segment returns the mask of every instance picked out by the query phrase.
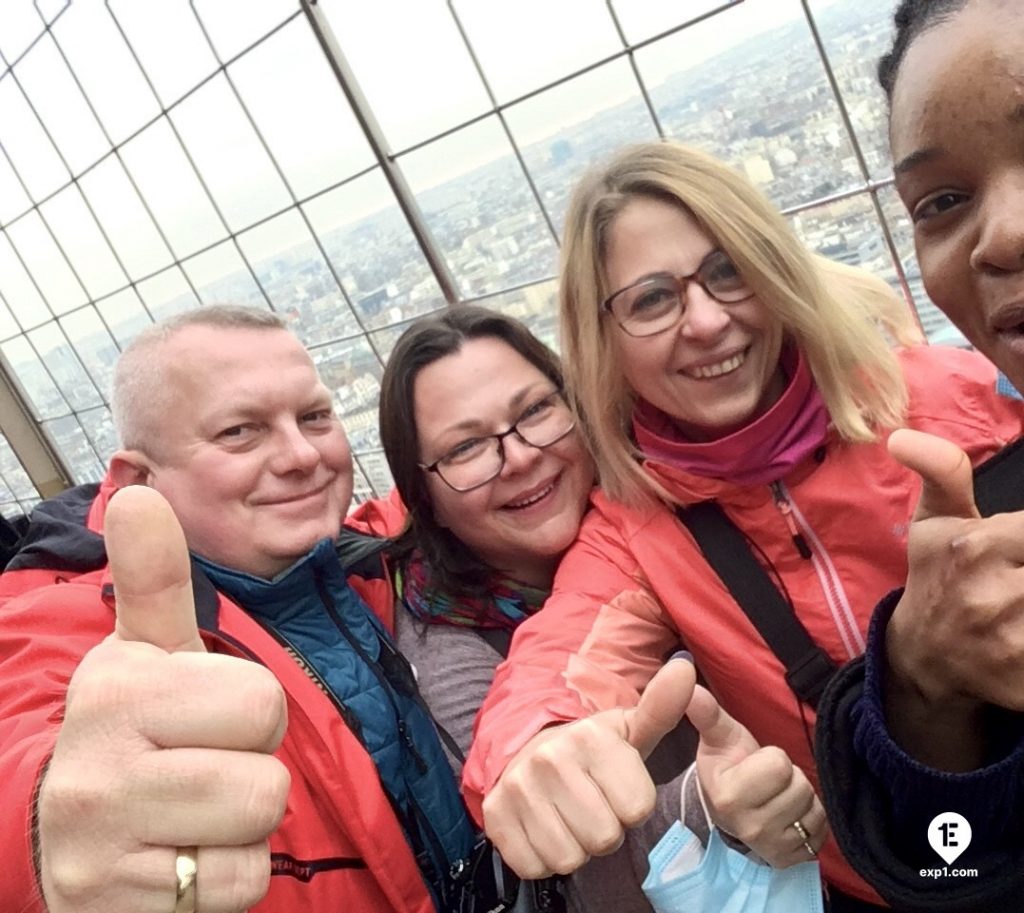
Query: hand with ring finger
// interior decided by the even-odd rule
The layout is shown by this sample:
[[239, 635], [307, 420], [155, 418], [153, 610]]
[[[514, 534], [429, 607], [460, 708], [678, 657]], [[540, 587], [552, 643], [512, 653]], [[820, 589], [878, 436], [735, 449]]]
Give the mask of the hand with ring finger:
[[85, 655], [69, 684], [62, 726], [38, 795], [39, 873], [47, 913], [237, 913], [260, 901], [270, 884], [269, 837], [283, 816], [289, 787], [288, 770], [271, 754], [283, 739], [286, 723], [285, 697], [278, 681], [262, 666], [239, 658], [206, 653], [196, 626], [188, 552], [180, 526], [166, 502], [150, 489], [131, 487], [113, 497], [106, 518], [106, 546], [115, 583], [116, 631]]
[[697, 757], [697, 775], [716, 826], [741, 841], [771, 865], [781, 868], [814, 859], [829, 834], [824, 808], [807, 778], [782, 749], [771, 746], [762, 748], [745, 727], [728, 715], [706, 688], [696, 686], [687, 714], [700, 735]]

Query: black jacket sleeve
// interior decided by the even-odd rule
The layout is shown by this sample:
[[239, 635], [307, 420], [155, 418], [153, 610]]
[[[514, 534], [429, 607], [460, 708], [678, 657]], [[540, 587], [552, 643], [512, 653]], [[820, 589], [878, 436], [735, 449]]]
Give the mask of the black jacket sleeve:
[[[815, 746], [823, 799], [834, 835], [849, 862], [895, 909], [909, 913], [1000, 913], [1024, 909], [1024, 783], [1024, 716], [992, 708], [988, 722], [993, 731], [991, 762], [981, 769], [958, 775], [929, 768], [907, 755], [893, 740], [886, 727], [884, 710], [885, 626], [899, 598], [899, 591], [890, 594], [875, 610], [865, 656], [846, 665], [833, 679], [819, 704]], [[972, 840], [961, 856], [949, 865], [928, 845], [927, 829], [934, 816], [947, 811], [959, 812], [972, 824]], [[977, 874], [951, 874], [967, 869]]]

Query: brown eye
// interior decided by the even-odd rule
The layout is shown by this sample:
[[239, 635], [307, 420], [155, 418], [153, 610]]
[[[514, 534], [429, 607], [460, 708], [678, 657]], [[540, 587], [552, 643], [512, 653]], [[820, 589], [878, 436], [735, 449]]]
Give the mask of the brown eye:
[[912, 217], [915, 222], [943, 215], [967, 201], [968, 197], [964, 194], [950, 191], [946, 191], [932, 196], [924, 200], [914, 209]]
[[675, 285], [658, 281], [638, 291], [629, 306], [629, 316], [646, 316], [674, 306], [678, 293]]

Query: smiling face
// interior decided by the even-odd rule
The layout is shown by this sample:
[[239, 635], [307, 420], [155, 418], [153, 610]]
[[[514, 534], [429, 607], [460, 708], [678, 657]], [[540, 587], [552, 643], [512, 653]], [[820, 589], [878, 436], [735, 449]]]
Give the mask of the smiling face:
[[167, 498], [183, 527], [191, 550], [211, 561], [262, 577], [272, 577], [292, 564], [322, 538], [336, 538], [352, 495], [352, 460], [347, 440], [333, 409], [331, 394], [320, 380], [311, 359], [299, 341], [286, 330], [211, 327], [198, 325], [182, 328], [152, 353], [163, 362], [163, 381], [172, 391], [157, 424], [163, 429], [146, 457], [144, 482]]
[[1024, 390], [1024, 27], [1024, 3], [1001, 0], [980, 0], [915, 38], [899, 68], [892, 98], [890, 132], [897, 188], [914, 222], [916, 249], [926, 289], [933, 300], [972, 343]]
[[[713, 440], [739, 429], [767, 410], [780, 396], [786, 384], [779, 365], [783, 328], [755, 296], [724, 305], [708, 295], [697, 282], [690, 282], [686, 291], [684, 316], [675, 326], [653, 336], [634, 338], [617, 326], [611, 329], [624, 378], [637, 395], [676, 420], [682, 432], [695, 441]], [[637, 197], [624, 207], [610, 226], [604, 265], [609, 289], [617, 291], [656, 274], [688, 275], [694, 273], [717, 245], [683, 207], [653, 198]]]
[[[435, 472], [426, 472], [426, 482], [437, 523], [447, 528], [488, 565], [511, 578], [540, 587], [549, 586], [559, 559], [575, 538], [594, 479], [592, 466], [579, 435], [575, 430], [543, 450], [527, 445], [514, 433], [502, 439], [506, 461], [498, 477], [468, 492], [455, 492]], [[429, 465], [472, 439], [505, 431], [555, 389], [550, 379], [503, 340], [487, 337], [467, 340], [457, 352], [434, 361], [420, 370], [414, 382], [413, 398], [420, 462]]]

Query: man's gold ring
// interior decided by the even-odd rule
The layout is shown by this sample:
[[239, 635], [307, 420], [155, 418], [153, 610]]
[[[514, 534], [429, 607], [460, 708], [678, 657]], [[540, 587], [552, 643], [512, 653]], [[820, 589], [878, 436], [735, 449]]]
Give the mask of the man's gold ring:
[[195, 913], [196, 903], [197, 847], [178, 847], [175, 866], [177, 883], [174, 913]]
[[813, 858], [817, 858], [817, 853], [810, 843], [810, 837], [808, 832], [802, 822], [798, 820], [791, 824], [798, 834], [803, 844], [809, 855]]

